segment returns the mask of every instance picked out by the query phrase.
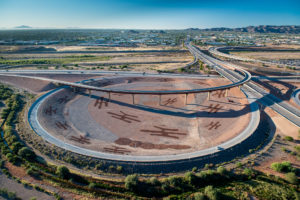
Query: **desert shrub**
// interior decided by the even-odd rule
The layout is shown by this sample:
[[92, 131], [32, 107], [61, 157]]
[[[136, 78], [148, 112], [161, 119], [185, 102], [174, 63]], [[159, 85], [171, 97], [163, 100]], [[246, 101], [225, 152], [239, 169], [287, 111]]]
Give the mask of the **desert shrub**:
[[226, 174], [227, 171], [226, 168], [225, 168], [221, 166], [220, 165], [217, 169], [217, 172], [223, 175]]
[[117, 166], [116, 169], [117, 173], [122, 173], [123, 167], [121, 166]]
[[101, 162], [99, 163], [95, 166], [96, 171], [97, 170], [103, 170], [105, 166], [105, 163], [103, 162]]
[[214, 167], [214, 164], [210, 163], [211, 164], [205, 164], [204, 169], [209, 169]]
[[295, 199], [296, 200], [300, 200], [300, 193], [299, 193], [295, 191], [294, 193]]
[[249, 179], [255, 175], [254, 171], [248, 168], [246, 168], [243, 170], [243, 174], [245, 174]]
[[184, 177], [185, 181], [189, 183], [191, 185], [195, 185], [197, 181], [197, 178], [195, 174], [191, 172], [186, 172], [188, 173], [185, 173]]
[[6, 156], [9, 162], [10, 162], [15, 165], [16, 164], [20, 161], [19, 157], [11, 153], [7, 153]]
[[271, 168], [274, 170], [278, 172], [291, 172], [293, 169], [290, 162], [286, 161], [285, 161], [281, 163], [277, 162], [271, 164]]
[[220, 181], [223, 181], [227, 179], [228, 177], [221, 174], [214, 170], [208, 170], [204, 171], [200, 171], [202, 172], [196, 174], [197, 178], [197, 185], [202, 186], [209, 184], [216, 183], [220, 183]]
[[6, 138], [6, 143], [7, 141], [8, 145], [10, 145], [18, 141], [17, 137], [14, 135], [12, 135]]
[[187, 70], [184, 68], [179, 68], [179, 72], [185, 72]]
[[288, 153], [288, 149], [284, 147], [281, 147], [281, 150], [284, 152]]
[[122, 65], [118, 67], [123, 70], [123, 69], [127, 69], [129, 67], [126, 65]]
[[220, 199], [220, 196], [217, 190], [212, 187], [214, 186], [207, 186], [206, 188], [205, 186], [204, 194], [211, 200], [216, 200]]
[[137, 189], [137, 185], [138, 187], [139, 182], [137, 174], [131, 174], [133, 175], [128, 175], [125, 179], [125, 188], [132, 191], [136, 191]]
[[153, 186], [156, 186], [160, 184], [160, 181], [155, 177], [151, 177], [151, 178], [147, 180], [147, 183]]
[[96, 188], [96, 184], [92, 182], [90, 184], [89, 182], [88, 188], [92, 189]]
[[4, 197], [6, 199], [10, 200], [17, 199], [16, 193], [14, 192], [10, 192], [5, 188], [0, 188], [0, 196]]
[[4, 160], [0, 160], [0, 168], [3, 168], [5, 163], [5, 161]]
[[23, 146], [20, 142], [14, 142], [10, 147], [13, 152], [17, 153]]
[[286, 174], [285, 177], [285, 178], [289, 183], [297, 185], [296, 184], [298, 183], [298, 179], [295, 173], [294, 172], [290, 172]]
[[81, 176], [76, 174], [71, 174], [70, 172], [69, 178], [70, 176], [70, 181], [76, 184], [86, 185], [90, 184], [89, 183], [85, 178]]
[[111, 164], [108, 168], [108, 172], [111, 172], [112, 173], [116, 171], [114, 166], [112, 165]]
[[171, 176], [169, 177], [168, 177], [166, 181], [168, 182], [170, 186], [177, 187], [183, 186], [182, 185], [183, 182], [181, 177], [177, 176]]
[[241, 168], [242, 167], [242, 163], [241, 162], [237, 162], [236, 165], [237, 168]]
[[300, 145], [294, 147], [297, 152], [300, 153]]
[[36, 177], [36, 178], [39, 177], [40, 173], [37, 171], [35, 171], [37, 170], [31, 167], [28, 169], [27, 169], [26, 173], [31, 176]]
[[293, 190], [286, 186], [282, 184], [277, 184], [273, 182], [265, 181], [260, 182], [255, 186], [251, 187], [251, 190], [255, 196], [259, 199], [282, 199], [294, 199], [294, 194]]
[[294, 141], [293, 137], [289, 136], [285, 136], [284, 139], [284, 140], [289, 141]]
[[16, 199], [16, 197], [17, 197], [15, 192], [8, 192], [7, 196], [8, 198], [9, 199], [13, 199], [11, 200]]
[[199, 192], [198, 192], [194, 194], [193, 197], [194, 200], [206, 200], [206, 198], [204, 194]]

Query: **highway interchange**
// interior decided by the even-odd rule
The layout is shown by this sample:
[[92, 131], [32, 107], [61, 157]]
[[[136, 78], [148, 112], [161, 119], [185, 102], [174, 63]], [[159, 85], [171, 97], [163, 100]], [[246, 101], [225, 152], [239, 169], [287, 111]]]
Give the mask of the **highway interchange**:
[[247, 97], [252, 110], [250, 122], [246, 128], [236, 137], [220, 145], [196, 152], [164, 156], [137, 156], [110, 154], [84, 149], [67, 143], [54, 137], [45, 131], [38, 121], [37, 114], [39, 107], [45, 99], [57, 92], [62, 88], [59, 88], [48, 93], [39, 98], [32, 106], [28, 114], [29, 121], [32, 128], [37, 134], [41, 136], [49, 142], [67, 150], [69, 150], [81, 154], [95, 157], [105, 159], [121, 161], [144, 162], [160, 162], [190, 159], [213, 154], [225, 149], [229, 149], [247, 139], [257, 128], [260, 120], [260, 116], [257, 101], [265, 105], [270, 107], [277, 112], [298, 126], [300, 127], [299, 110], [268, 93], [262, 88], [253, 83], [252, 80], [250, 83], [251, 76], [248, 72], [235, 65], [222, 61], [218, 60], [207, 55], [202, 52], [197, 48], [189, 43], [185, 43], [190, 52], [194, 55], [195, 59], [194, 61], [198, 59], [212, 67], [222, 76], [233, 82], [231, 84], [213, 88], [206, 88], [194, 90], [160, 91], [145, 91], [135, 90], [126, 91], [106, 89], [82, 84], [82, 82], [74, 83], [32, 76], [28, 76], [25, 74], [40, 73], [64, 73], [68, 74], [72, 73], [83, 74], [87, 73], [92, 74], [108, 74], [122, 76], [145, 76], [170, 77], [201, 78], [216, 78], [216, 76], [162, 74], [149, 74], [133, 72], [102, 72], [80, 71], [75, 72], [66, 70], [64, 71], [36, 70], [22, 71], [24, 70], [8, 71], [0, 71], [1, 75], [15, 76], [33, 78], [40, 80], [53, 82], [57, 84], [94, 90], [117, 93], [150, 94], [156, 94], [160, 95], [167, 94], [184, 94], [202, 92], [207, 92], [215, 90], [222, 90], [234, 87], [241, 86], [241, 88]]

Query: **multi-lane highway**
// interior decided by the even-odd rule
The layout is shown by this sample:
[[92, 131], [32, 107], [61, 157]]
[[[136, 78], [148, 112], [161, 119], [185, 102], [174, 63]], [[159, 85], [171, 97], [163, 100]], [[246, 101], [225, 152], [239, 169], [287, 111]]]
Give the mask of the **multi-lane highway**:
[[[252, 94], [260, 102], [266, 106], [271, 107], [275, 111], [283, 116], [296, 125], [300, 127], [300, 111], [296, 108], [269, 93], [251, 81], [251, 82], [244, 84], [242, 88], [246, 94]], [[235, 69], [240, 69], [240, 67], [227, 62], [218, 60], [209, 56], [205, 54], [198, 48], [194, 46], [187, 42], [186, 45], [193, 55], [202, 61], [215, 69], [219, 74], [232, 81], [240, 80], [244, 77], [239, 74]]]

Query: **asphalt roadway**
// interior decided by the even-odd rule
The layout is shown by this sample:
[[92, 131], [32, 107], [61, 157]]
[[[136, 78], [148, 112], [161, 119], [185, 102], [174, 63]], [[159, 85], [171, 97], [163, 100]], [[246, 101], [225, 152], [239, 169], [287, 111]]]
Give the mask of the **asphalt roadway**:
[[300, 89], [299, 89], [295, 91], [294, 91], [292, 95], [292, 97], [296, 104], [297, 103], [300, 107]]

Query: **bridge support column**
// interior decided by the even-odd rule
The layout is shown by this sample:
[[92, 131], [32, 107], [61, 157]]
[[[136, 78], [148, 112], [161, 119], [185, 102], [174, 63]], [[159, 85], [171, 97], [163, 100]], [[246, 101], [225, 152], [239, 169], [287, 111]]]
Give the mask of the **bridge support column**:
[[135, 98], [134, 94], [132, 94], [132, 99], [134, 105], [135, 103]]
[[74, 94], [76, 91], [76, 87], [72, 87], [73, 89]]
[[161, 95], [159, 95], [159, 104], [161, 107]]
[[226, 89], [225, 96], [226, 97], [228, 97], [228, 90], [230, 89]]
[[187, 101], [188, 93], [186, 93], [185, 96], [185, 105], [187, 105]]
[[108, 97], [109, 95], [108, 101], [112, 100], [111, 99], [111, 94], [112, 93], [108, 92]]
[[207, 98], [209, 102], [210, 99], [210, 90], [208, 93], [208, 97]]
[[88, 90], [89, 96], [90, 98], [91, 96], [91, 90], [90, 89]]

